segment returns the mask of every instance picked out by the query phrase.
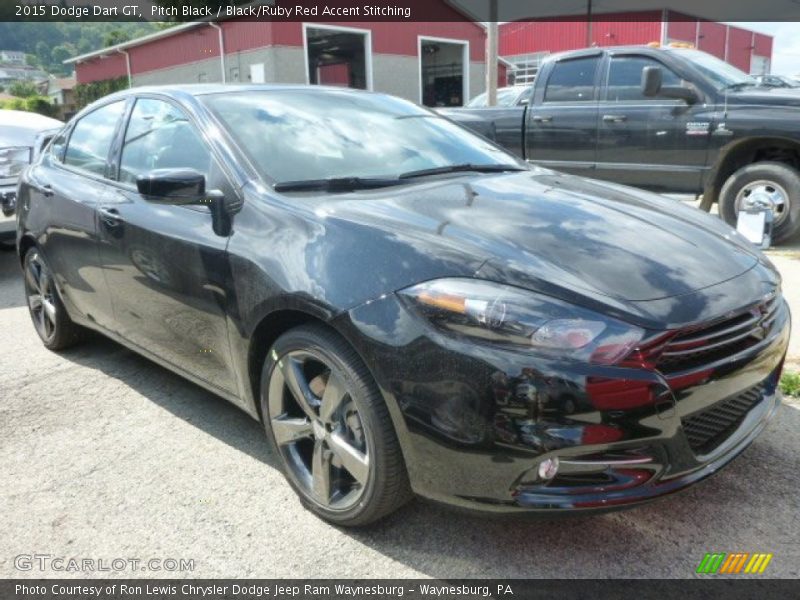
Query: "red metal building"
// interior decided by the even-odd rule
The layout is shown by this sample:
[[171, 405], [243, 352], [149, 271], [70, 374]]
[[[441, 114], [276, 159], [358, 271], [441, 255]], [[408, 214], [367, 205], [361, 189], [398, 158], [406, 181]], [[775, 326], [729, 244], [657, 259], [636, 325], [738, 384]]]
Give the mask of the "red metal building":
[[183, 24], [158, 33], [70, 59], [75, 66], [78, 84], [127, 76], [133, 85], [210, 82], [241, 82], [322, 83], [368, 89], [390, 93], [432, 106], [460, 105], [485, 89], [485, 28], [441, 0], [437, 5], [439, 22], [289, 22], [252, 22], [233, 19], [217, 22], [195, 22]]
[[680, 42], [687, 42], [734, 65], [744, 71], [759, 74], [769, 72], [772, 54], [773, 37], [735, 26], [696, 18], [672, 11], [653, 10], [620, 14], [604, 15], [602, 19], [590, 23], [583, 17], [546, 19], [534, 21], [505, 23], [500, 26], [499, 55], [515, 65], [516, 82], [525, 82], [534, 75], [541, 59], [550, 53], [593, 46], [609, 46]]

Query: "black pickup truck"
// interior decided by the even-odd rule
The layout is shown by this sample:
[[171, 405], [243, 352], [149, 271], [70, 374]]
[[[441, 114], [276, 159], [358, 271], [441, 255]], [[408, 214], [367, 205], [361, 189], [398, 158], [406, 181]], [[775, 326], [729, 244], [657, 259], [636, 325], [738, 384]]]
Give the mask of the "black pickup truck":
[[658, 48], [638, 46], [580, 50], [553, 55], [542, 64], [529, 97], [511, 107], [442, 109], [438, 112], [471, 128], [534, 163], [564, 171], [668, 193], [703, 194], [701, 207], [707, 211], [718, 201], [720, 214], [728, 223], [735, 224], [739, 210], [753, 205], [773, 207], [774, 213], [774, 243], [783, 242], [800, 231], [800, 90], [766, 87], [734, 67], [706, 53], [689, 48]]

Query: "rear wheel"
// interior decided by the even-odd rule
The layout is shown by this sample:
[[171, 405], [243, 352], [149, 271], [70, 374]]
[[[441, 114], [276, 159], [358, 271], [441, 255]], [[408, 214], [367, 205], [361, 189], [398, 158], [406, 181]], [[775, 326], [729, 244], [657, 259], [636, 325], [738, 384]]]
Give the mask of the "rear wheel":
[[281, 458], [285, 476], [305, 506], [323, 518], [337, 524], [351, 526], [368, 524], [394, 511], [409, 499], [411, 495], [404, 463], [390, 416], [381, 396], [364, 364], [350, 346], [334, 332], [322, 326], [302, 326], [281, 336], [270, 350], [262, 372], [261, 405], [266, 431], [275, 452]]
[[776, 245], [788, 240], [800, 232], [800, 172], [792, 167], [783, 163], [771, 162], [759, 162], [743, 167], [730, 176], [723, 186], [719, 198], [720, 214], [727, 223], [735, 227], [739, 212], [754, 207], [772, 208], [774, 219], [772, 240]]
[[75, 324], [69, 317], [58, 293], [53, 275], [43, 257], [37, 248], [31, 248], [26, 254], [24, 260], [24, 274], [25, 292], [30, 314], [35, 328], [44, 345], [51, 350], [62, 350], [74, 345], [83, 339], [85, 332], [83, 328]]

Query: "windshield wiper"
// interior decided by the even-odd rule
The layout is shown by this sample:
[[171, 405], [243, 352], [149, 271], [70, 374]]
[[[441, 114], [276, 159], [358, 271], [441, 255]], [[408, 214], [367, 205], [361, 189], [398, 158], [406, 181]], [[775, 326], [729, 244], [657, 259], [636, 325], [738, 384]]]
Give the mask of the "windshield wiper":
[[512, 164], [472, 164], [467, 163], [410, 171], [399, 175], [399, 179], [405, 179], [414, 178], [432, 175], [463, 172], [487, 172], [523, 171], [527, 169], [518, 165]]
[[343, 177], [307, 180], [290, 181], [275, 183], [274, 188], [278, 192], [293, 191], [314, 191], [337, 192], [344, 192], [367, 189], [372, 189], [397, 185], [405, 183], [404, 181], [394, 178], [365, 178], [352, 176], [354, 177]]
[[514, 164], [470, 164], [466, 163], [405, 172], [396, 178], [365, 178], [356, 176], [280, 182], [274, 185], [274, 189], [279, 192], [292, 191], [311, 191], [344, 192], [367, 189], [372, 189], [404, 184], [408, 179], [441, 174], [464, 172], [492, 172], [523, 171], [528, 169]]

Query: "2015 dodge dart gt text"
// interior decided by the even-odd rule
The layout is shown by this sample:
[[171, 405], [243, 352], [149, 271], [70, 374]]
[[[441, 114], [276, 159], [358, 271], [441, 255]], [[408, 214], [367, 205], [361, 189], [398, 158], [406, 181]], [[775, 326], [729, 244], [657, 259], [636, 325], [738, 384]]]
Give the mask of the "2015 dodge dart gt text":
[[57, 351], [79, 342], [86, 330], [99, 331], [222, 396], [260, 420], [290, 484], [308, 509], [337, 524], [371, 523], [418, 495], [466, 508], [497, 512], [581, 512], [634, 504], [675, 492], [716, 472], [752, 442], [779, 405], [776, 388], [788, 342], [790, 319], [777, 273], [768, 260], [722, 221], [667, 199], [634, 189], [528, 166], [500, 148], [429, 111], [391, 96], [332, 88], [296, 86], [191, 86], [134, 89], [107, 97], [78, 114], [23, 176], [19, 192], [17, 243], [32, 321], [45, 346]]

